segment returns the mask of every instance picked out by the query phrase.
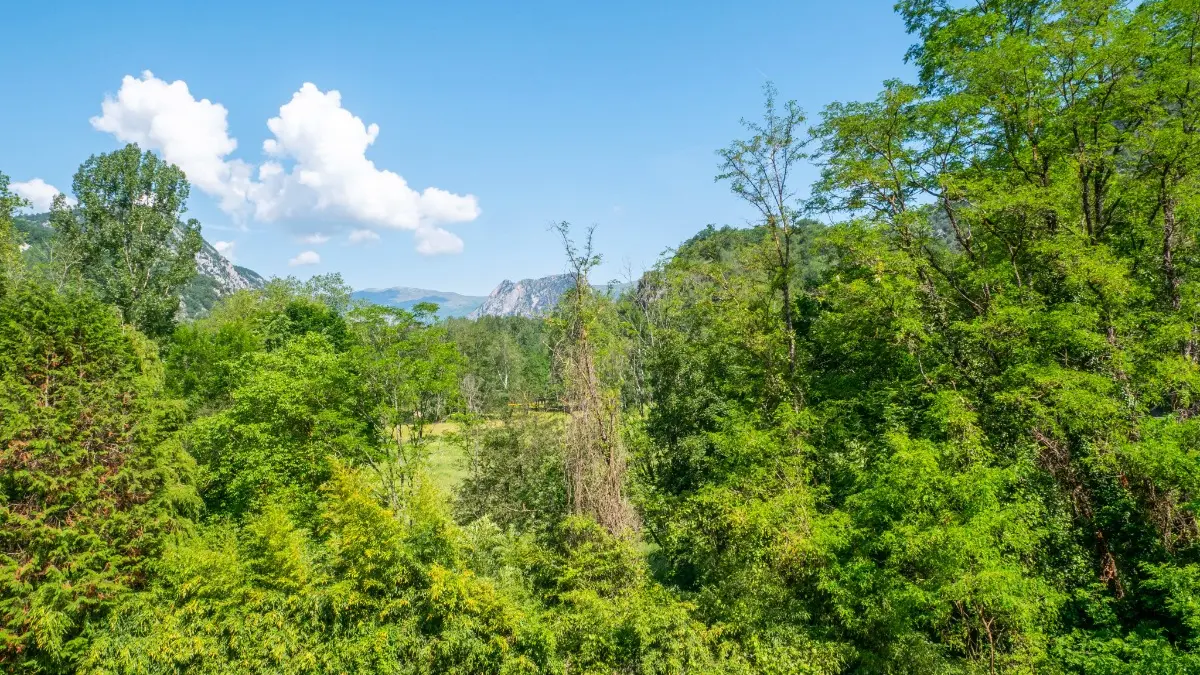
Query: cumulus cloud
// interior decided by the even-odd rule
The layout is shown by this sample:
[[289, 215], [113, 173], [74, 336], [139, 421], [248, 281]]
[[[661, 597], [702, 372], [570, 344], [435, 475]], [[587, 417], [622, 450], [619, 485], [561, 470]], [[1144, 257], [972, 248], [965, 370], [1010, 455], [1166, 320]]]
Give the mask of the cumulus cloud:
[[217, 251], [219, 253], [227, 259], [233, 261], [234, 257], [235, 241], [213, 241], [213, 246]]
[[[32, 209], [36, 212], [42, 212], [50, 210], [54, 199], [60, 192], [56, 187], [47, 183], [40, 178], [35, 178], [29, 181], [11, 183], [10, 188], [13, 192], [30, 202]], [[68, 197], [66, 202], [70, 205], [74, 205], [77, 201], [72, 198]]]
[[416, 251], [424, 255], [453, 254], [461, 253], [464, 247], [463, 240], [456, 235], [442, 228], [436, 227], [422, 227], [416, 231], [417, 243]]
[[110, 133], [120, 141], [136, 143], [141, 147], [158, 151], [164, 159], [182, 168], [192, 184], [218, 199], [223, 210], [233, 213], [242, 212], [254, 186], [251, 180], [252, 168], [243, 161], [226, 159], [238, 146], [237, 141], [228, 135], [227, 111], [223, 106], [205, 99], [196, 100], [182, 79], [169, 83], [156, 77], [147, 69], [139, 79], [126, 75], [116, 97], [106, 97], [101, 106], [102, 115], [89, 119], [96, 130]]
[[267, 221], [320, 217], [343, 219], [362, 224], [414, 232], [418, 251], [426, 255], [461, 252], [463, 241], [440, 225], [472, 221], [481, 213], [474, 195], [459, 195], [433, 186], [417, 191], [396, 172], [378, 167], [365, 154], [381, 133], [378, 124], [367, 124], [342, 106], [341, 94], [335, 90], [324, 92], [311, 83], [305, 83], [266, 125], [273, 136], [261, 144], [267, 159], [256, 167], [242, 160], [228, 158], [239, 145], [228, 133], [227, 109], [206, 99], [196, 100], [183, 80], [167, 83], [147, 71], [139, 78], [125, 76], [117, 96], [104, 99], [101, 116], [91, 118], [92, 125], [119, 138], [161, 152], [165, 159], [181, 167], [195, 186], [217, 198], [225, 211]]
[[310, 251], [304, 251], [288, 261], [289, 266], [302, 266], [318, 264], [320, 261], [320, 257], [317, 252], [309, 250]]
[[349, 242], [353, 244], [371, 241], [376, 241], [380, 240], [380, 236], [374, 231], [367, 229], [355, 229], [350, 233], [348, 238]]
[[300, 241], [307, 244], [318, 245], [323, 244], [329, 241], [330, 237], [319, 232], [303, 236]]

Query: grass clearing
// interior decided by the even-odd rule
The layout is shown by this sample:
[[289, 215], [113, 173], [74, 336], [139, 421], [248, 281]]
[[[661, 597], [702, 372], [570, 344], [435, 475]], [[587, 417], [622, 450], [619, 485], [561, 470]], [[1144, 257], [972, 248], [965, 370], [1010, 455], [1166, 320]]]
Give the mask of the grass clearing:
[[[468, 475], [467, 460], [464, 448], [452, 439], [452, 435], [459, 432], [461, 425], [453, 421], [444, 421], [425, 425], [423, 432], [427, 449], [426, 476], [445, 496], [448, 500], [452, 500], [458, 487]], [[536, 411], [527, 414], [543, 418], [565, 419], [568, 415], [562, 412]], [[497, 427], [505, 424], [505, 419], [493, 418], [481, 423], [486, 427]], [[413, 432], [411, 427], [406, 426], [399, 429], [401, 439], [408, 440]]]

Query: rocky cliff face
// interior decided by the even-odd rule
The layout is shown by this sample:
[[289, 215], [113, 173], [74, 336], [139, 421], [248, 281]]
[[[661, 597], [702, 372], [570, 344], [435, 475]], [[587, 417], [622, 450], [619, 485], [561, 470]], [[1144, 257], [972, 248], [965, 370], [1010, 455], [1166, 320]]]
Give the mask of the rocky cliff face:
[[542, 316], [552, 311], [560, 299], [574, 284], [574, 276], [567, 274], [563, 274], [534, 279], [526, 279], [515, 282], [505, 280], [497, 286], [479, 308], [470, 314], [469, 318], [478, 318], [482, 316], [516, 316], [533, 317]]
[[235, 265], [221, 254], [205, 240], [196, 256], [197, 274], [182, 293], [180, 313], [183, 317], [193, 317], [205, 314], [214, 306], [218, 299], [240, 290], [249, 290], [261, 288], [266, 284], [266, 280], [254, 271], [247, 268]]
[[259, 274], [246, 268], [235, 265], [221, 254], [205, 240], [201, 249], [196, 255], [197, 269], [198, 274], [212, 278], [225, 294], [241, 290], [257, 289], [263, 287], [266, 282]]

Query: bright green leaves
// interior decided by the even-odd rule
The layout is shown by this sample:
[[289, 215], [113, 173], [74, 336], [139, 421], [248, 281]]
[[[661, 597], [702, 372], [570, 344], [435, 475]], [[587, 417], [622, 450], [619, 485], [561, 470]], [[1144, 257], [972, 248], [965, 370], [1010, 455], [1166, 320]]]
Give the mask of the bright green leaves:
[[354, 308], [346, 318], [354, 342], [348, 353], [356, 381], [361, 388], [360, 414], [367, 420], [372, 438], [371, 450], [362, 458], [374, 471], [389, 502], [395, 510], [414, 486], [425, 461], [424, 429], [427, 423], [445, 418], [457, 401], [461, 357], [442, 326], [428, 324], [437, 308], [427, 305], [417, 305], [415, 314], [403, 310], [372, 305]]
[[26, 280], [0, 296], [0, 549], [0, 661], [15, 673], [66, 670], [87, 644], [81, 635], [86, 621], [102, 615], [124, 593], [143, 584], [149, 567], [168, 534], [188, 526], [185, 518], [198, 514], [200, 504], [194, 489], [194, 464], [170, 434], [182, 420], [180, 407], [162, 397], [161, 376], [153, 347], [143, 336], [117, 322], [110, 309], [84, 293], [63, 292]]
[[198, 419], [186, 433], [191, 449], [205, 470], [205, 500], [214, 511], [242, 517], [273, 501], [285, 502], [296, 515], [311, 515], [316, 509], [319, 487], [329, 479], [333, 457], [357, 462], [372, 452], [366, 423], [356, 414], [361, 398], [361, 386], [350, 374], [348, 356], [335, 350], [327, 337], [319, 334], [308, 334], [290, 341], [276, 351], [252, 354], [239, 362], [242, 370], [231, 393], [229, 407], [213, 415]]
[[20, 264], [19, 255], [19, 242], [13, 224], [13, 214], [16, 209], [23, 205], [23, 200], [9, 189], [9, 177], [0, 172], [0, 292], [8, 282], [7, 278], [15, 272]]
[[56, 201], [51, 221], [60, 239], [56, 256], [64, 274], [79, 275], [89, 282], [104, 301], [119, 307], [125, 320], [152, 337], [159, 338], [170, 335], [179, 305], [179, 294], [195, 273], [195, 256], [201, 247], [200, 228], [197, 220], [182, 221], [190, 188], [182, 171], [149, 152], [142, 153], [134, 144], [112, 153], [94, 156], [84, 163], [74, 177], [73, 188], [79, 206], [69, 208], [63, 200]]

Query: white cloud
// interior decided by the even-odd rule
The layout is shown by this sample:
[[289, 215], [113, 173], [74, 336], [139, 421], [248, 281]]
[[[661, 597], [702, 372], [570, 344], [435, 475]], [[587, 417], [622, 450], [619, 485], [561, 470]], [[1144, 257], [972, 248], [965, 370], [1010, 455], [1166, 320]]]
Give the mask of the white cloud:
[[288, 261], [289, 266], [301, 266], [318, 264], [320, 261], [320, 257], [317, 252], [309, 250], [310, 251], [304, 251]]
[[380, 236], [375, 232], [368, 229], [355, 229], [350, 233], [348, 238], [349, 242], [353, 244], [371, 241], [380, 241]]
[[227, 259], [233, 262], [234, 258], [235, 241], [213, 241], [213, 246], [217, 251], [219, 253]]
[[181, 167], [193, 185], [219, 199], [222, 210], [233, 213], [242, 211], [253, 187], [251, 179], [252, 168], [243, 161], [226, 159], [237, 147], [237, 141], [228, 135], [227, 110], [221, 105], [202, 98], [197, 102], [182, 79], [169, 83], [156, 77], [149, 71], [144, 71], [140, 79], [126, 75], [116, 97], [106, 97], [101, 106], [102, 114], [89, 120], [95, 129], [110, 133], [120, 141], [136, 143], [143, 148], [157, 150], [165, 160]]
[[330, 237], [319, 232], [302, 237], [301, 241], [308, 244], [317, 245], [323, 244], [329, 241]]
[[416, 250], [423, 255], [454, 254], [461, 253], [463, 249], [463, 240], [454, 234], [444, 229], [436, 227], [422, 227], [417, 230], [416, 235], [418, 242]]
[[[44, 212], [50, 210], [54, 199], [60, 192], [56, 187], [47, 183], [40, 178], [35, 178], [29, 181], [11, 183], [10, 187], [12, 191], [30, 202], [32, 209], [36, 212]], [[70, 205], [75, 205], [76, 199], [68, 197], [66, 202]]]
[[267, 221], [320, 217], [347, 219], [359, 224], [413, 231], [419, 252], [429, 254], [461, 252], [463, 240], [439, 225], [475, 220], [481, 211], [474, 195], [458, 195], [432, 186], [417, 192], [398, 173], [377, 167], [365, 154], [381, 132], [377, 124], [368, 125], [343, 107], [339, 91], [323, 92], [311, 83], [305, 83], [267, 124], [273, 136], [261, 145], [269, 159], [255, 168], [243, 160], [227, 158], [239, 145], [228, 133], [227, 109], [206, 99], [196, 100], [183, 80], [167, 83], [147, 71], [139, 78], [125, 76], [117, 96], [104, 99], [101, 116], [91, 119], [94, 128], [162, 153], [163, 158], [181, 167], [196, 187], [218, 198], [225, 211]]

